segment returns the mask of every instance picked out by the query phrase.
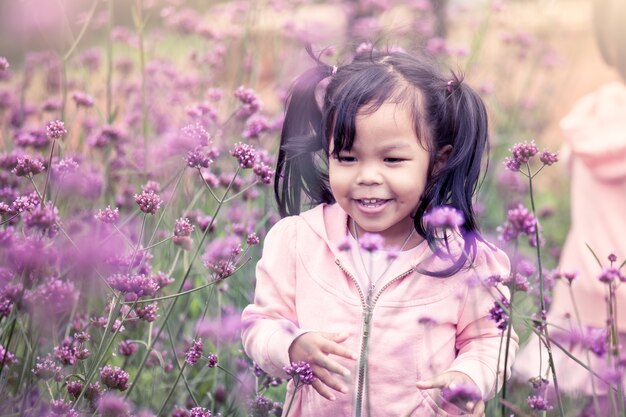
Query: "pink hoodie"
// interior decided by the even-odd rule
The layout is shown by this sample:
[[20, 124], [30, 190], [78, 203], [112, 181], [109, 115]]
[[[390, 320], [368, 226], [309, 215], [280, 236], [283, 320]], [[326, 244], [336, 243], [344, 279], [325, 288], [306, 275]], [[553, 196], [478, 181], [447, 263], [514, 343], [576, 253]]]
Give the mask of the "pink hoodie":
[[[416, 380], [424, 380], [449, 370], [462, 371], [475, 382], [485, 399], [494, 396], [501, 334], [489, 316], [489, 310], [494, 304], [496, 289], [486, 289], [476, 278], [484, 279], [494, 275], [509, 276], [510, 262], [503, 252], [484, 243], [478, 243], [474, 268], [463, 271], [449, 278], [434, 278], [418, 273], [416, 266], [430, 270], [442, 269], [445, 264], [434, 256], [424, 241], [411, 265], [406, 265], [406, 271], [381, 288], [371, 299], [368, 370], [371, 416], [421, 416], [450, 415], [438, 407], [439, 401], [435, 390], [420, 391], [415, 386]], [[363, 321], [367, 297], [358, 284], [347, 252], [340, 252], [337, 248], [347, 235], [347, 214], [337, 205], [322, 204], [298, 216], [285, 217], [271, 229], [265, 240], [262, 258], [257, 265], [257, 282], [254, 303], [246, 307], [242, 314], [244, 347], [247, 354], [270, 375], [287, 377], [282, 368], [289, 364], [288, 349], [295, 338], [308, 331], [318, 331], [350, 334], [344, 345], [351, 350], [360, 353], [363, 342]], [[289, 415], [295, 417], [323, 416], [352, 417], [355, 391], [367, 395], [358, 382], [357, 361], [334, 357], [342, 365], [352, 370], [347, 394], [336, 393], [337, 401], [328, 401], [309, 386], [305, 386], [297, 393]], [[509, 354], [509, 366], [517, 349], [517, 336], [513, 334]], [[292, 397], [293, 386], [288, 384], [287, 401]], [[497, 378], [501, 383], [503, 365]]]

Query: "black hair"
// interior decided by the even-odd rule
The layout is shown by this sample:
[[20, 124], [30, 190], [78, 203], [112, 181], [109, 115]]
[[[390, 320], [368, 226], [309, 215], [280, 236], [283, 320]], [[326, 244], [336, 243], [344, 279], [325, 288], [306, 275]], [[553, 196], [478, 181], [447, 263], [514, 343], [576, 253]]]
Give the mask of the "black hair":
[[[403, 52], [370, 52], [357, 55], [351, 62], [338, 68], [324, 64], [308, 50], [318, 65], [307, 71], [294, 82], [288, 99], [279, 152], [274, 188], [281, 216], [299, 214], [303, 196], [312, 205], [335, 202], [329, 185], [328, 170], [329, 144], [331, 139], [334, 156], [353, 147], [356, 133], [356, 118], [358, 114], [374, 112], [385, 102], [400, 103], [407, 106], [412, 116], [416, 137], [430, 154], [428, 180], [414, 218], [415, 230], [434, 247], [437, 240], [436, 231], [425, 227], [422, 221], [423, 215], [433, 207], [448, 205], [460, 211], [465, 219], [463, 231], [466, 237], [464, 254], [449, 269], [429, 273], [436, 276], [449, 276], [467, 264], [467, 257], [473, 258], [476, 251], [476, 239], [481, 239], [472, 201], [480, 181], [483, 155], [488, 148], [488, 126], [486, 109], [480, 97], [463, 80], [463, 76], [452, 72], [446, 77], [433, 60], [424, 56], [413, 56]], [[321, 107], [316, 99], [316, 89], [322, 80], [329, 78]], [[450, 150], [444, 163], [438, 163], [443, 150]]]
[[593, 0], [593, 25], [595, 32], [595, 38], [602, 57], [608, 65], [615, 68], [619, 73], [623, 81], [626, 82], [626, 2], [623, 0]]

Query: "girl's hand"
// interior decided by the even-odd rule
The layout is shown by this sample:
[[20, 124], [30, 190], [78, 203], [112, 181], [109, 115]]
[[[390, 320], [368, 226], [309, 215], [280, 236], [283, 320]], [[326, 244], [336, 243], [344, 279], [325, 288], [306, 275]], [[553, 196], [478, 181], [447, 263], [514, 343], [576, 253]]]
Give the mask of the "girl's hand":
[[[434, 377], [428, 380], [418, 381], [417, 380], [416, 387], [422, 390], [435, 389], [441, 389], [447, 387], [452, 388], [459, 385], [467, 385], [475, 387], [478, 392], [478, 390], [474, 382], [465, 373], [454, 371], [449, 371]], [[469, 401], [465, 404], [456, 404], [454, 405], [446, 401], [442, 397], [442, 408], [446, 411], [454, 413], [454, 410], [447, 410], [452, 407], [459, 408], [466, 413], [470, 413], [474, 416], [484, 416], [484, 409], [485, 411], [484, 401]]]
[[340, 334], [321, 332], [309, 332], [301, 335], [293, 341], [288, 351], [290, 360], [292, 362], [304, 361], [310, 364], [314, 374], [317, 377], [312, 386], [318, 393], [327, 399], [332, 400], [337, 399], [330, 389], [347, 394], [348, 388], [335, 374], [345, 377], [350, 376], [350, 371], [328, 356], [332, 354], [353, 360], [357, 359], [357, 355], [340, 344], [348, 338], [348, 335], [344, 333]]

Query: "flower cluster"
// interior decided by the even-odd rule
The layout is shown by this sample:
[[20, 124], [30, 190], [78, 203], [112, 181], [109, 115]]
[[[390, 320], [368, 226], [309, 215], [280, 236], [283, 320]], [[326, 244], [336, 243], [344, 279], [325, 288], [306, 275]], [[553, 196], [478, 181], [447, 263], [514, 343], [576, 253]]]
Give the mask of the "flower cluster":
[[188, 237], [194, 231], [194, 227], [188, 218], [184, 217], [185, 218], [180, 218], [176, 220], [174, 230], [174, 235], [178, 237]]
[[135, 296], [126, 299], [129, 301], [145, 296], [152, 296], [158, 291], [159, 285], [153, 277], [139, 274], [114, 274], [109, 276], [107, 280], [108, 284], [114, 289], [126, 294], [131, 294]]
[[43, 161], [40, 157], [26, 155], [17, 158], [17, 163], [11, 172], [20, 177], [33, 176], [38, 174], [45, 170], [45, 167]]
[[375, 233], [370, 233], [366, 232], [360, 237], [359, 237], [358, 241], [360, 248], [366, 251], [371, 252], [381, 250], [384, 246], [384, 239], [381, 234]]
[[125, 391], [128, 387], [129, 374], [117, 366], [112, 367], [108, 365], [100, 369], [100, 379], [102, 383], [106, 386], [111, 389], [116, 389], [121, 391]]
[[209, 154], [202, 150], [202, 146], [198, 146], [192, 150], [188, 152], [187, 156], [185, 159], [187, 166], [193, 168], [208, 168], [213, 162], [213, 160]]
[[283, 369], [287, 375], [291, 376], [297, 386], [302, 385], [309, 385], [313, 383], [316, 378], [313, 373], [312, 369], [309, 363], [302, 361], [297, 362], [293, 362], [289, 365], [284, 367]]
[[526, 142], [515, 144], [510, 150], [512, 156], [505, 159], [504, 163], [506, 168], [512, 171], [519, 171], [522, 165], [528, 163], [532, 157], [538, 153], [538, 149], [534, 141], [529, 142], [531, 143]]
[[197, 361], [202, 357], [203, 344], [202, 339], [198, 339], [197, 341], [195, 340], [192, 341], [192, 345], [189, 347], [185, 353], [185, 361], [188, 365], [192, 366], [196, 365]]
[[1, 343], [0, 346], [0, 365], [1, 367], [3, 363], [6, 367], [6, 365], [10, 365], [15, 363], [16, 359], [13, 353], [4, 348], [4, 347]]
[[217, 355], [213, 353], [209, 353], [207, 356], [208, 364], [207, 362], [207, 367], [210, 368], [215, 368], [218, 364], [218, 357]]
[[135, 201], [139, 206], [141, 211], [147, 214], [155, 214], [160, 207], [162, 203], [161, 199], [155, 192], [149, 191], [144, 191], [140, 194], [134, 194]]
[[489, 315], [491, 320], [492, 320], [497, 324], [497, 328], [503, 331], [507, 329], [509, 322], [509, 316], [505, 309], [510, 307], [509, 301], [505, 297], [501, 297], [500, 301], [495, 301], [493, 307], [489, 311]]
[[66, 133], [67, 135], [67, 130], [66, 130], [63, 122], [59, 120], [55, 120], [47, 123], [46, 128], [46, 133], [49, 138], [53, 140], [61, 139]]
[[254, 90], [245, 88], [243, 85], [237, 88], [234, 94], [236, 98], [240, 101], [242, 105], [238, 111], [237, 110], [236, 116], [241, 119], [244, 119], [252, 115], [260, 110], [262, 106], [262, 102], [258, 97]]
[[499, 239], [505, 241], [511, 241], [517, 239], [522, 234], [529, 236], [529, 244], [534, 247], [541, 243], [541, 235], [539, 243], [537, 242], [536, 235], [536, 231], [539, 226], [539, 224], [536, 218], [531, 211], [527, 209], [521, 202], [517, 207], [509, 209], [507, 213], [507, 218], [504, 224], [497, 229], [499, 233]]
[[442, 206], [436, 207], [423, 216], [423, 221], [426, 227], [435, 228], [457, 228], [463, 225], [465, 221], [462, 213], [453, 207], [449, 206]]
[[530, 409], [541, 411], [546, 411], [552, 409], [552, 406], [548, 402], [546, 398], [546, 393], [549, 382], [547, 379], [540, 377], [535, 377], [529, 381], [533, 389], [533, 394], [529, 396], [527, 401]]
[[234, 148], [230, 152], [231, 155], [237, 159], [241, 168], [246, 169], [253, 168], [257, 158], [257, 154], [255, 148], [251, 145], [239, 142], [235, 144]]
[[53, 379], [57, 381], [63, 380], [62, 379], [61, 367], [56, 364], [50, 357], [42, 359], [38, 357], [36, 361], [35, 366], [32, 370], [32, 374], [43, 380]]
[[119, 208], [112, 209], [109, 205], [103, 210], [98, 210], [98, 213], [94, 217], [98, 220], [106, 224], [114, 224], [118, 221], [119, 217]]
[[604, 267], [598, 277], [598, 281], [608, 284], [619, 281], [626, 282], [626, 276], [624, 276], [618, 268], [612, 267]]
[[471, 384], [451, 384], [450, 386], [446, 387], [441, 390], [441, 395], [444, 400], [462, 409], [472, 409], [475, 403], [483, 399], [478, 389], [475, 385], [470, 383]]
[[259, 394], [249, 403], [249, 415], [252, 417], [269, 417], [273, 415], [280, 415], [281, 404], [277, 403], [266, 397]]

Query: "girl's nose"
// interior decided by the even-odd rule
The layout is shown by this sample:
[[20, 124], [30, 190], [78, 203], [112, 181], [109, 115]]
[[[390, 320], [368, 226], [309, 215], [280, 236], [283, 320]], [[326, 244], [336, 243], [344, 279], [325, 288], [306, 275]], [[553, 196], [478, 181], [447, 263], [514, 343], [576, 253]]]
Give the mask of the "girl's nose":
[[358, 185], [377, 185], [382, 183], [383, 179], [380, 171], [375, 164], [363, 164], [358, 173], [357, 180]]

